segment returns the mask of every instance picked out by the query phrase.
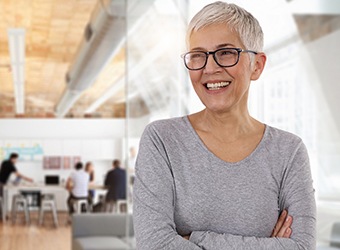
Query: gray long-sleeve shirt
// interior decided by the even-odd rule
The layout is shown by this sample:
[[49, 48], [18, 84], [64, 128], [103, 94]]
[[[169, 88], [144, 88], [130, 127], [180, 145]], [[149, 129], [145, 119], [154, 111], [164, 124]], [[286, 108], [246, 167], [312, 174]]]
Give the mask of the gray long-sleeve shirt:
[[[215, 156], [203, 143], [191, 125], [187, 117], [182, 117], [154, 122], [147, 126], [142, 136], [136, 166], [136, 177], [134, 187], [134, 224], [138, 250], [168, 249], [179, 250], [193, 250], [197, 249], [214, 250], [245, 249], [260, 250], [297, 249], [314, 250], [316, 243], [316, 211], [313, 187], [307, 151], [301, 139], [294, 135], [267, 125], [262, 140], [254, 151], [247, 158], [235, 163], [228, 163]], [[289, 214], [293, 216], [292, 233], [291, 238], [271, 238], [270, 236], [280, 214], [283, 209], [288, 209]], [[191, 234], [188, 241], [180, 236]]]

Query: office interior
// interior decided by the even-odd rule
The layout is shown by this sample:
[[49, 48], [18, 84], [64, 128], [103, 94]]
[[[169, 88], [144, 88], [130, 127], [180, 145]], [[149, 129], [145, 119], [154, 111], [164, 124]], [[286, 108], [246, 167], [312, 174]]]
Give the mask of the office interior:
[[[16, 166], [20, 172], [34, 179], [34, 183], [20, 182], [15, 188], [37, 187], [42, 190], [46, 187], [45, 176], [58, 176], [58, 184], [56, 193], [59, 225], [55, 228], [51, 213], [46, 212], [44, 225], [39, 225], [37, 209], [32, 208], [30, 224], [26, 225], [24, 214], [18, 215], [17, 223], [11, 223], [10, 212], [8, 218], [0, 223], [0, 249], [73, 249], [72, 223], [68, 223], [66, 201], [68, 193], [64, 188], [65, 181], [74, 169], [72, 164], [77, 160], [93, 162], [95, 169], [95, 185], [102, 186], [106, 174], [112, 167], [113, 159], [120, 159], [127, 172], [127, 210], [111, 212], [125, 216], [126, 223], [119, 222], [125, 227], [126, 249], [134, 249], [133, 234], [130, 238], [133, 188], [131, 178], [134, 173], [134, 163], [141, 135], [146, 125], [155, 120], [187, 115], [203, 108], [193, 89], [180, 54], [186, 52], [185, 35], [186, 27], [191, 17], [201, 8], [212, 1], [202, 0], [0, 0], [0, 160], [6, 159], [11, 152], [18, 152], [21, 156]], [[270, 1], [230, 0], [254, 14], [263, 28], [265, 40], [264, 51], [267, 55], [267, 65], [261, 78], [250, 85], [249, 108], [252, 115], [265, 123], [294, 133], [301, 137], [308, 148], [314, 183], [317, 206], [317, 249], [340, 249], [339, 237], [334, 226], [340, 219], [340, 115], [339, 111], [340, 77], [340, 4], [335, 0], [282, 0]], [[98, 190], [95, 202], [105, 193], [104, 189]], [[7, 209], [11, 210], [11, 201], [7, 201]], [[10, 183], [15, 183], [15, 177], [11, 175]], [[57, 164], [47, 164], [56, 159]], [[89, 219], [88, 228], [94, 223]]]

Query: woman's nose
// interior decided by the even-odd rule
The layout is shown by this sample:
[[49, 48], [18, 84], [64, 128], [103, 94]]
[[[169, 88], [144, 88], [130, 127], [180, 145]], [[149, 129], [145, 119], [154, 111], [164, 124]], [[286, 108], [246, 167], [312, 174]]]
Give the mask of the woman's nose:
[[209, 74], [210, 74], [221, 71], [221, 67], [217, 64], [213, 56], [214, 55], [208, 55], [207, 61], [206, 65], [204, 69], [204, 73]]

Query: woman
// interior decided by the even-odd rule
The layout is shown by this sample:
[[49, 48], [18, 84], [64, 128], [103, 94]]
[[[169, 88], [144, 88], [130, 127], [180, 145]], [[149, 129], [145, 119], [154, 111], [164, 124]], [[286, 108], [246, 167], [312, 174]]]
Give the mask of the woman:
[[[94, 184], [94, 178], [95, 180], [94, 176], [95, 178], [93, 163], [91, 162], [87, 162], [85, 166], [85, 173], [86, 171], [89, 175], [89, 185]], [[95, 190], [91, 189], [90, 189], [88, 193], [89, 193], [89, 199], [88, 199], [90, 204], [92, 205], [93, 203], [94, 198], [95, 194]]]
[[91, 162], [87, 162], [85, 166], [85, 171], [89, 174], [90, 178], [90, 184], [93, 184], [95, 178], [94, 177], [94, 170], [93, 163]]
[[206, 108], [200, 112], [184, 117], [154, 122], [147, 126], [142, 137], [136, 165], [136, 176], [134, 190], [134, 218], [137, 246], [138, 250], [165, 249], [201, 249], [212, 250], [235, 249], [290, 249], [315, 249], [315, 220], [316, 214], [314, 194], [307, 152], [302, 140], [294, 135], [261, 123], [249, 115], [247, 104], [250, 81], [259, 79], [265, 65], [266, 55], [262, 52], [263, 42], [263, 34], [258, 21], [249, 13], [236, 5], [219, 2], [215, 2], [203, 8], [190, 22], [187, 35], [189, 52], [184, 55], [185, 66], [188, 68], [193, 87]]

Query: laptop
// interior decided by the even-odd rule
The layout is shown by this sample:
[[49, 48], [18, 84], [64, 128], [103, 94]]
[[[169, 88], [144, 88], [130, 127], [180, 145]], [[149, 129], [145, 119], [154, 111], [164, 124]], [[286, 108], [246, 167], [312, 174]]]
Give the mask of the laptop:
[[45, 185], [58, 185], [60, 184], [59, 177], [58, 175], [46, 175], [45, 178]]

